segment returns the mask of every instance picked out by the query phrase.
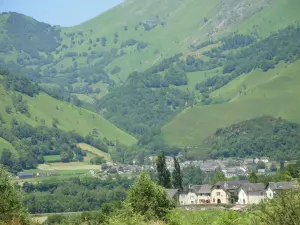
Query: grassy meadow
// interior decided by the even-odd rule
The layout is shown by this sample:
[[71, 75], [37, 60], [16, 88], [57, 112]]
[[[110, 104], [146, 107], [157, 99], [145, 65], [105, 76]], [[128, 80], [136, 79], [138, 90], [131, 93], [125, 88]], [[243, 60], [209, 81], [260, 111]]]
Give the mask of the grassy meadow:
[[177, 116], [174, 120], [167, 124], [162, 129], [162, 134], [167, 143], [183, 146], [201, 145], [202, 141], [213, 133], [219, 128], [223, 128], [232, 124], [264, 115], [271, 115], [277, 117], [281, 117], [294, 122], [300, 122], [299, 113], [300, 90], [299, 87], [300, 77], [298, 76], [300, 71], [300, 62], [299, 60], [291, 64], [279, 64], [276, 68], [264, 73], [260, 70], [256, 70], [248, 74], [237, 78], [222, 88], [212, 93], [212, 96], [231, 98], [231, 101], [221, 104], [202, 106], [196, 106], [186, 109]]
[[125, 145], [131, 145], [137, 142], [135, 138], [121, 130], [99, 115], [90, 111], [55, 99], [47, 95], [42, 93], [35, 97], [30, 97], [22, 94], [24, 100], [28, 102], [30, 117], [20, 114], [14, 112], [10, 114], [5, 113], [5, 106], [12, 106], [12, 101], [10, 95], [13, 93], [6, 93], [2, 86], [0, 84], [0, 104], [4, 106], [4, 107], [0, 107], [0, 113], [7, 122], [14, 118], [18, 119], [34, 126], [43, 125], [42, 120], [45, 120], [45, 125], [50, 127], [54, 118], [57, 118], [59, 122], [58, 128], [66, 131], [70, 131], [74, 130], [81, 135], [86, 135], [90, 133], [96, 128], [99, 136], [99, 137], [103, 138], [105, 137], [112, 141], [118, 140]]

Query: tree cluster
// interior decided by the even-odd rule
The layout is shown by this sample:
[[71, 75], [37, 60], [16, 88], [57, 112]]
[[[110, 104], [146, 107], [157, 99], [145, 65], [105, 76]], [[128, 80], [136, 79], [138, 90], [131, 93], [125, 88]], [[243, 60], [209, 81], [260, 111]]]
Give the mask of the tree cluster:
[[87, 211], [98, 210], [102, 204], [109, 202], [125, 200], [127, 191], [132, 183], [132, 181], [126, 178], [118, 177], [113, 180], [103, 180], [96, 178], [88, 177], [80, 178], [76, 177], [63, 180], [57, 180], [53, 179], [42, 181], [36, 184], [25, 182], [22, 187], [22, 189], [25, 193], [24, 203], [30, 213], [45, 213], [66, 212]]
[[156, 163], [158, 178], [158, 184], [166, 188], [170, 188], [173, 187], [173, 188], [182, 190], [183, 188], [182, 180], [183, 181], [181, 170], [180, 167], [179, 162], [176, 157], [173, 157], [174, 163], [174, 170], [172, 173], [172, 180], [171, 178], [171, 174], [167, 167], [166, 160], [164, 152], [162, 152], [157, 156]]
[[14, 146], [18, 153], [17, 155], [12, 154], [10, 150], [4, 150], [0, 158], [0, 163], [6, 166], [10, 171], [15, 173], [24, 169], [29, 169], [36, 168], [39, 163], [44, 163], [44, 159], [43, 156], [48, 155], [61, 155], [62, 162], [77, 161], [81, 161], [85, 153], [75, 145], [78, 143], [86, 143], [107, 152], [108, 148], [106, 144], [99, 139], [95, 139], [91, 134], [83, 137], [74, 132], [64, 132], [56, 128], [49, 128], [45, 126], [33, 127], [27, 124], [13, 120], [12, 123], [11, 128], [0, 127], [0, 137], [1, 137], [9, 142]]
[[278, 119], [268, 116], [264, 116], [258, 118], [242, 122], [223, 129], [218, 129], [216, 133], [205, 141], [207, 147], [211, 150], [209, 154], [212, 158], [219, 157], [239, 157], [243, 158], [251, 156], [258, 157], [267, 156], [274, 159], [281, 160], [289, 160], [297, 158], [300, 158], [300, 128], [299, 124], [289, 122], [280, 118]]
[[49, 53], [54, 51], [60, 44], [61, 37], [60, 36], [60, 31], [57, 27], [53, 27], [45, 23], [39, 22], [33, 19], [28, 18], [22, 14], [11, 12], [9, 18], [6, 20], [5, 27], [6, 32], [12, 43], [14, 48], [19, 52], [23, 51], [30, 55], [33, 58], [41, 52]]

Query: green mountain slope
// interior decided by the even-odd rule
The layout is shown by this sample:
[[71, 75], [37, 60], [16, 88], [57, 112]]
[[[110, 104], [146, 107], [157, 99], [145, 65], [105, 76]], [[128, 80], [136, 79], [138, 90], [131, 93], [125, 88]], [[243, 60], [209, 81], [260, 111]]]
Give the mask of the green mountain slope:
[[123, 83], [132, 70], [143, 70], [157, 64], [163, 59], [177, 53], [192, 54], [190, 46], [199, 44], [209, 40], [217, 40], [221, 37], [236, 31], [244, 33], [255, 33], [263, 37], [300, 19], [298, 15], [299, 0], [257, 0], [253, 1], [245, 0], [231, 0], [227, 1], [215, 0], [211, 1], [203, 0], [199, 1], [193, 0], [168, 0], [164, 1], [158, 0], [149, 1], [127, 0], [122, 4], [81, 25], [69, 28], [53, 27], [16, 13], [4, 14], [0, 15], [0, 34], [3, 38], [0, 43], [1, 48], [0, 57], [1, 64], [6, 64], [8, 68], [25, 73], [44, 83], [56, 84], [68, 86], [68, 92], [72, 93], [87, 101], [91, 101], [87, 96], [97, 99], [106, 94], [109, 87]]
[[[42, 93], [36, 98], [24, 96], [29, 106], [31, 118], [20, 114], [15, 115], [35, 126], [42, 120], [50, 127], [53, 123], [63, 130], [77, 130], [83, 134], [94, 132], [111, 140], [118, 139], [123, 143], [129, 145], [136, 142], [134, 138], [108, 123], [104, 118], [139, 139], [139, 144], [154, 152], [165, 148], [164, 140], [171, 146], [200, 146], [204, 140], [218, 129], [244, 120], [266, 115], [279, 116], [295, 122], [300, 121], [298, 114], [299, 79], [296, 75], [299, 71], [300, 45], [299, 38], [300, 30], [299, 25], [300, 17], [298, 11], [300, 4], [298, 0], [152, 0], [129, 0], [85, 23], [69, 28], [48, 25], [16, 13], [5, 13], [0, 15], [0, 64], [17, 73], [26, 75], [40, 83], [46, 93], [62, 101], [58, 101]], [[90, 107], [101, 116], [65, 103], [63, 101]], [[10, 100], [4, 92], [2, 101], [10, 105]]]
[[[101, 139], [105, 137], [114, 143], [118, 139], [121, 143], [129, 146], [135, 143], [136, 139], [118, 128], [97, 114], [82, 108], [77, 107], [71, 104], [57, 100], [43, 93], [41, 93], [35, 97], [31, 97], [24, 94], [5, 90], [1, 84], [0, 86], [0, 105], [1, 103], [0, 113], [7, 125], [10, 125], [10, 121], [14, 118], [20, 121], [23, 121], [33, 126], [38, 126], [45, 125], [51, 128], [54, 120], [58, 121], [57, 127], [65, 131], [70, 131], [74, 130], [79, 134], [84, 136], [96, 130], [97, 134]], [[27, 102], [30, 116], [16, 112], [13, 106], [12, 96], [15, 95], [22, 96], [23, 100]], [[6, 108], [11, 107], [11, 113], [7, 113]]]
[[0, 156], [2, 152], [4, 149], [7, 149], [14, 153], [16, 153], [16, 151], [12, 145], [7, 141], [4, 139], [0, 137]]
[[182, 146], [191, 145], [199, 146], [205, 138], [209, 136], [219, 128], [223, 128], [242, 121], [265, 115], [271, 115], [277, 117], [281, 117], [294, 122], [300, 122], [299, 111], [299, 101], [300, 91], [299, 86], [300, 80], [299, 76], [300, 68], [300, 60], [288, 65], [283, 63], [277, 66], [273, 69], [266, 72], [256, 70], [248, 74], [237, 78], [222, 88], [212, 93], [212, 95], [220, 95], [232, 98], [229, 102], [221, 104], [204, 106], [195, 106], [185, 110], [177, 116], [174, 120], [167, 124], [162, 129], [163, 137], [168, 143], [177, 144]]

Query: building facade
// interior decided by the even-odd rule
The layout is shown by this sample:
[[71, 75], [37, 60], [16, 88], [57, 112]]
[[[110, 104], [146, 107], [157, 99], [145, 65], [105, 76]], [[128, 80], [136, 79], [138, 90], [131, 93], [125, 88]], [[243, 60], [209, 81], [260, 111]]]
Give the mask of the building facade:
[[295, 188], [299, 187], [299, 186], [298, 182], [294, 181], [290, 181], [292, 182], [269, 182], [266, 187], [266, 197], [269, 199], [273, 199], [276, 195], [285, 190], [295, 189]]
[[244, 205], [247, 204], [257, 204], [264, 200], [266, 195], [265, 186], [263, 183], [250, 183], [246, 184], [242, 184], [239, 189], [238, 196], [238, 202], [236, 203]]

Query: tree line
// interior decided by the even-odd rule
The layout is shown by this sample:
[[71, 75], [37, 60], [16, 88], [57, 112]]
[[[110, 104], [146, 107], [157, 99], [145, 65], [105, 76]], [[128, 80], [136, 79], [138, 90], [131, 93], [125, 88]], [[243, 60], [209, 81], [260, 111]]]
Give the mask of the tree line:
[[108, 145], [98, 138], [95, 138], [92, 134], [82, 137], [73, 131], [67, 132], [62, 131], [54, 127], [50, 128], [43, 126], [33, 127], [23, 122], [13, 119], [11, 123], [11, 128], [0, 125], [0, 137], [8, 141], [17, 150], [17, 154], [13, 154], [10, 150], [6, 149], [2, 152], [0, 159], [0, 163], [6, 166], [11, 172], [15, 173], [24, 169], [31, 169], [36, 168], [39, 163], [44, 163], [44, 155], [61, 155], [61, 162], [82, 161], [86, 153], [76, 146], [77, 143], [86, 143], [91, 145], [108, 153]]
[[261, 117], [241, 122], [226, 128], [221, 128], [216, 130], [215, 134], [205, 140], [203, 147], [209, 149], [209, 157], [215, 158], [226, 157], [238, 157], [242, 158], [251, 157], [258, 157], [267, 156], [278, 161], [285, 160], [291, 160], [296, 158], [300, 158], [300, 125], [295, 123], [289, 122], [283, 119], [268, 116]]

